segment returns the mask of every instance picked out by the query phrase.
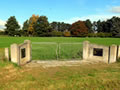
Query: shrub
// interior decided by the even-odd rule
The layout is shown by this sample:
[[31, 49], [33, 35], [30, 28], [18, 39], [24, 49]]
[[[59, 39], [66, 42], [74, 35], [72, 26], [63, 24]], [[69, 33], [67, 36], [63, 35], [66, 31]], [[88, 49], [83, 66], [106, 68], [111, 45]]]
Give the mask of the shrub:
[[50, 34], [52, 35], [50, 36], [59, 37], [63, 36], [63, 32], [57, 31], [53, 30], [55, 31], [52, 31]]
[[71, 35], [70, 31], [66, 31], [65, 33], [64, 31], [64, 37], [70, 37]]

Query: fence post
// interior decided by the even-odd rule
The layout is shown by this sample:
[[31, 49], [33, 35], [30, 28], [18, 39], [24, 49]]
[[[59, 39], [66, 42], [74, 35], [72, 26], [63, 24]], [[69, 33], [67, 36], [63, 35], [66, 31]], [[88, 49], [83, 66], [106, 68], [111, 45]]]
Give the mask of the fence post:
[[110, 46], [110, 56], [109, 63], [113, 63], [116, 62], [117, 56], [117, 45], [114, 45]]
[[5, 57], [9, 62], [10, 57], [9, 56], [9, 48], [5, 48]]
[[24, 43], [27, 43], [27, 54], [26, 52], [27, 56], [27, 60], [28, 62], [32, 60], [31, 49], [31, 41], [29, 40], [25, 40]]
[[120, 44], [118, 47], [118, 52], [117, 59], [120, 59]]
[[89, 41], [85, 41], [84, 43], [83, 41], [83, 58], [84, 60], [88, 59], [89, 48], [89, 44], [90, 42]]
[[17, 44], [12, 44], [11, 47], [11, 60], [13, 63], [17, 63], [18, 65], [19, 59], [19, 49]]

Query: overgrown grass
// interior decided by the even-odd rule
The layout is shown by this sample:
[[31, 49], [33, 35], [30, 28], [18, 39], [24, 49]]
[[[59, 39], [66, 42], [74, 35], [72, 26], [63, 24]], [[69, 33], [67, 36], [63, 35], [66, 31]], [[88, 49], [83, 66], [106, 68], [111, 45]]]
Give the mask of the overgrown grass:
[[[3, 90], [15, 90], [13, 89], [20, 90], [119, 90], [120, 86], [120, 63], [114, 63], [116, 64], [107, 65], [109, 64], [105, 64], [87, 65], [81, 65], [77, 67], [65, 67], [47, 68], [45, 69], [41, 67], [37, 68], [29, 68], [31, 69], [24, 68], [26, 69], [22, 68], [20, 71], [19, 69], [19, 74], [17, 74], [13, 77], [9, 78], [4, 81], [3, 80], [1, 76], [0, 83], [0, 89]], [[17, 71], [16, 73], [18, 73]], [[14, 78], [15, 77], [17, 78]]]

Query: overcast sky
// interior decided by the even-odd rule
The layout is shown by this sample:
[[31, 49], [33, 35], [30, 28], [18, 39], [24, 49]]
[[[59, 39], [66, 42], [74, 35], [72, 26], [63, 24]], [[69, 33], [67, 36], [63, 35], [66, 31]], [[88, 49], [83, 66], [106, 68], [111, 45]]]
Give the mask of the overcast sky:
[[120, 0], [1, 0], [0, 5], [0, 28], [3, 28], [6, 21], [10, 16], [16, 16], [17, 21], [22, 25], [24, 21], [34, 14], [43, 15], [47, 16], [50, 22], [54, 21], [58, 21], [63, 22], [61, 21], [68, 23], [72, 23], [78, 20], [83, 20], [90, 19], [91, 21], [104, 20], [111, 18], [113, 16], [120, 16]]

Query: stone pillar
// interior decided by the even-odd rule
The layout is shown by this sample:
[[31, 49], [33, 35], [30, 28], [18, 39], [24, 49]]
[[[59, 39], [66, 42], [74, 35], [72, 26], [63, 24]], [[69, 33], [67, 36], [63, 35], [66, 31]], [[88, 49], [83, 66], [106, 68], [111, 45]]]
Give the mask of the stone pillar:
[[114, 45], [110, 46], [110, 56], [109, 63], [113, 63], [116, 62], [117, 56], [117, 45]]
[[83, 44], [83, 60], [84, 60], [88, 59], [89, 49], [89, 43], [90, 45], [89, 41], [85, 41]]
[[10, 60], [9, 53], [9, 48], [5, 48], [5, 58], [9, 61]]
[[118, 47], [118, 52], [117, 59], [120, 59], [120, 44]]
[[12, 44], [11, 47], [11, 62], [18, 64], [19, 64], [19, 49], [17, 44]]
[[24, 43], [27, 43], [27, 52], [26, 50], [27, 54], [26, 52], [27, 60], [28, 62], [31, 61], [32, 58], [31, 53], [31, 41], [29, 40], [25, 40]]

